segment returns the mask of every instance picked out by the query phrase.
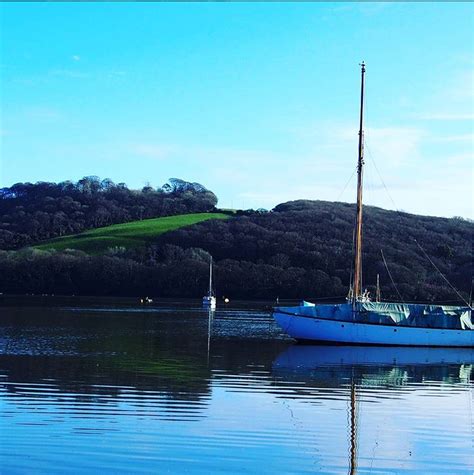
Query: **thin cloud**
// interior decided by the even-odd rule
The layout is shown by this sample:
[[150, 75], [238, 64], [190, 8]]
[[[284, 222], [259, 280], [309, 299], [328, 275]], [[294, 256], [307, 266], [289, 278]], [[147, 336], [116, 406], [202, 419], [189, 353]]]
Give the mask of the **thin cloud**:
[[446, 163], [453, 167], [459, 168], [465, 166], [468, 171], [473, 169], [473, 160], [474, 156], [473, 153], [465, 152], [467, 153], [462, 153], [451, 155], [446, 158]]
[[79, 55], [73, 55], [72, 58], [74, 61], [80, 61], [80, 59], [81, 59]]
[[434, 113], [430, 114], [425, 114], [416, 116], [414, 117], [421, 120], [434, 121], [470, 121], [474, 120], [474, 114], [470, 113]]
[[135, 144], [129, 147], [130, 152], [135, 155], [146, 158], [157, 160], [163, 160], [169, 158], [170, 156], [175, 150], [174, 146], [164, 145], [160, 145], [145, 143]]
[[[375, 160], [383, 160], [386, 165], [397, 166], [405, 162], [419, 159], [422, 142], [427, 135], [425, 129], [414, 127], [369, 127], [364, 131], [366, 154], [371, 154]], [[357, 152], [357, 130], [353, 125], [339, 124], [340, 125], [331, 124], [312, 128], [313, 134], [307, 131], [305, 135], [315, 156], [324, 157], [336, 165], [351, 166], [346, 157], [355, 156]]]
[[108, 73], [108, 76], [111, 77], [122, 77], [127, 75], [127, 73], [126, 71], [122, 71], [118, 70], [119, 71], [112, 71]]
[[37, 106], [39, 107], [31, 107], [27, 108], [24, 112], [27, 118], [43, 122], [49, 122], [58, 120], [62, 118], [63, 114], [58, 110], [53, 108], [47, 107], [43, 107]]
[[366, 147], [370, 145], [372, 154], [377, 158], [381, 158], [390, 165], [399, 165], [408, 161], [413, 161], [420, 158], [420, 151], [422, 139], [426, 136], [425, 130], [411, 127], [387, 127], [385, 128], [368, 128], [365, 134], [366, 142]]
[[474, 104], [474, 70], [470, 69], [465, 69], [454, 73], [447, 78], [446, 82], [437, 84], [430, 98], [430, 103], [437, 104], [436, 110], [430, 109], [426, 110], [412, 116], [416, 120], [447, 122], [457, 122], [472, 121], [474, 118], [473, 108]]
[[434, 136], [429, 139], [434, 142], [445, 143], [462, 143], [466, 142], [470, 143], [474, 143], [474, 134], [470, 133], [466, 133], [468, 134], [449, 135], [443, 136]]
[[471, 106], [474, 99], [474, 69], [469, 69], [463, 71], [456, 75], [452, 82], [446, 89], [446, 93], [449, 99], [456, 101], [462, 102], [467, 101], [471, 101]]
[[91, 74], [79, 71], [68, 69], [54, 69], [56, 70], [52, 70], [49, 74], [53, 76], [64, 77], [80, 79], [88, 78], [91, 77]]

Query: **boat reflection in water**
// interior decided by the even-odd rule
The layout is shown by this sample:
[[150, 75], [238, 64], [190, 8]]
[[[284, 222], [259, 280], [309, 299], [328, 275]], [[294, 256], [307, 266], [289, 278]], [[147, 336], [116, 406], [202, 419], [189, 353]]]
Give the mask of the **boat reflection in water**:
[[378, 366], [397, 365], [413, 365], [417, 366], [424, 365], [469, 364], [474, 364], [474, 350], [470, 348], [457, 348], [439, 347], [435, 348], [419, 347], [386, 347], [364, 346], [321, 346], [293, 345], [278, 356], [273, 365], [274, 369], [290, 369], [294, 371], [303, 371], [315, 369], [321, 366], [334, 365], [348, 366], [353, 365], [374, 365]]
[[395, 388], [405, 386], [408, 391], [413, 391], [427, 389], [421, 383], [434, 384], [438, 386], [445, 384], [465, 384], [470, 382], [474, 376], [474, 350], [467, 348], [384, 347], [362, 346], [317, 346], [293, 345], [280, 354], [273, 362], [273, 376], [280, 380], [305, 383], [297, 390], [324, 388], [330, 387], [335, 389], [346, 388], [352, 384], [372, 390], [370, 396], [377, 399], [377, 388]]
[[[273, 375], [279, 383], [290, 383], [295, 388], [294, 399], [323, 404], [330, 399], [340, 399], [343, 390], [348, 403], [345, 429], [347, 441], [348, 473], [352, 474], [374, 469], [378, 473], [376, 466], [382, 459], [389, 460], [391, 456], [383, 455], [376, 459], [375, 448], [381, 453], [393, 451], [393, 446], [406, 444], [410, 447], [427, 443], [416, 426], [419, 422], [416, 417], [406, 415], [417, 411], [425, 417], [445, 426], [447, 438], [454, 422], [449, 421], [449, 410], [444, 409], [438, 414], [431, 406], [433, 402], [413, 404], [413, 396], [427, 396], [445, 386], [446, 396], [458, 392], [457, 396], [467, 393], [470, 399], [474, 359], [474, 350], [467, 348], [453, 348], [333, 346], [315, 346], [295, 345], [288, 348], [276, 358], [273, 364]], [[403, 467], [408, 471], [416, 471], [420, 466], [415, 460], [411, 460], [412, 467]], [[473, 416], [470, 402], [466, 407], [466, 421]], [[377, 405], [366, 403], [381, 403], [389, 407], [381, 411]], [[381, 413], [385, 414], [385, 420], [382, 427], [379, 421]], [[394, 469], [389, 463], [383, 469]], [[454, 399], [449, 406], [459, 403]], [[449, 445], [440, 450], [449, 451]], [[452, 473], [457, 473], [456, 467], [452, 467]], [[392, 413], [387, 419], [387, 412]]]

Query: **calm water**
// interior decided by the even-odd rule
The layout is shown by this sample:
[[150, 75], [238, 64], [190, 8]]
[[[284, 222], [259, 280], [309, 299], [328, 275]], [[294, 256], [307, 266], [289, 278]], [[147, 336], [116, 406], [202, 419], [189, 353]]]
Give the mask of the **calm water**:
[[472, 350], [322, 347], [293, 345], [274, 325], [263, 304], [221, 305], [212, 316], [199, 308], [198, 302], [161, 302], [143, 307], [132, 301], [64, 299], [27, 299], [20, 302], [4, 297], [0, 307], [0, 474], [43, 473], [47, 474], [116, 473], [349, 473], [352, 467], [355, 473], [443, 473], [472, 475], [474, 469], [473, 354]]

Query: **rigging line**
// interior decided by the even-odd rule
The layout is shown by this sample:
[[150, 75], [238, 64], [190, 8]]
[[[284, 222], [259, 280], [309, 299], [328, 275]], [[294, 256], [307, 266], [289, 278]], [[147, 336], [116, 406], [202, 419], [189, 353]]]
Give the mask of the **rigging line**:
[[[399, 218], [399, 222], [401, 223], [401, 218], [402, 214], [400, 212], [385, 183], [378, 169], [375, 161], [373, 158], [369, 148], [366, 143], [365, 143], [369, 156], [379, 177], [386, 192], [392, 203]], [[459, 292], [449, 281], [438, 268], [434, 263], [415, 238], [413, 238], [422, 251], [425, 256], [433, 266], [440, 274], [447, 283], [453, 289], [463, 302], [467, 304], [471, 309], [472, 307], [471, 301], [468, 303], [462, 296]]]
[[388, 274], [392, 283], [392, 284], [396, 291], [400, 299], [404, 304], [405, 302], [400, 293], [396, 285], [388, 267], [384, 254], [382, 249], [380, 250], [381, 252], [382, 258]]
[[459, 297], [468, 307], [472, 309], [472, 307], [460, 293], [449, 281], [440, 270], [432, 260], [423, 248], [414, 237], [415, 244], [416, 243], [425, 256], [433, 266], [439, 273], [448, 284], [455, 292]]
[[352, 174], [346, 183], [343, 189], [337, 198], [336, 201], [339, 201], [342, 196], [346, 190], [349, 184], [352, 180], [357, 170], [357, 166], [356, 168], [355, 167]]
[[365, 145], [368, 152], [368, 154], [372, 164], [373, 164], [376, 171], [382, 184], [396, 211], [398, 212], [398, 208], [386, 185], [380, 172], [372, 155], [370, 149], [365, 141]]

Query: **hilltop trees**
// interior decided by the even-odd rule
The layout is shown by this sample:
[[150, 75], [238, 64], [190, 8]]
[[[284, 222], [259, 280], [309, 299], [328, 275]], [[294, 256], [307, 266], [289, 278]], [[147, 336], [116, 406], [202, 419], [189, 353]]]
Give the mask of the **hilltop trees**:
[[[146, 295], [182, 297], [200, 297], [207, 287], [209, 255], [213, 256], [215, 263], [215, 281], [219, 294], [237, 298], [309, 298], [342, 297], [347, 293], [352, 271], [352, 244], [355, 210], [352, 204], [301, 200], [280, 204], [272, 210], [240, 211], [227, 220], [212, 220], [163, 234], [145, 247], [133, 249], [111, 249], [102, 255], [91, 256], [79, 251], [41, 251], [24, 247], [43, 240], [117, 223], [178, 214], [215, 211], [217, 197], [202, 185], [174, 178], [156, 190], [148, 184], [141, 190], [131, 190], [124, 184], [90, 175], [76, 182], [47, 183], [18, 183], [0, 192], [0, 292], [23, 293], [54, 293], [96, 295]], [[364, 261], [363, 284], [372, 291], [379, 273], [383, 296], [387, 299], [438, 301], [457, 300], [458, 296], [446, 282], [444, 276], [467, 298], [471, 290], [473, 223], [461, 218], [444, 219], [395, 212], [364, 206], [365, 222], [363, 256]]]
[[13, 249], [58, 236], [80, 232], [87, 229], [142, 219], [186, 213], [214, 211], [218, 198], [202, 185], [173, 178], [160, 188], [154, 189], [148, 185], [140, 191], [131, 190], [123, 183], [116, 184], [110, 179], [101, 179], [95, 176], [81, 178], [77, 183], [67, 181], [59, 183], [39, 182], [35, 184], [29, 183], [18, 183], [8, 188], [0, 188], [0, 249]]

